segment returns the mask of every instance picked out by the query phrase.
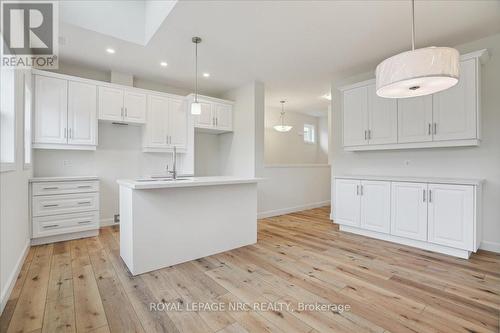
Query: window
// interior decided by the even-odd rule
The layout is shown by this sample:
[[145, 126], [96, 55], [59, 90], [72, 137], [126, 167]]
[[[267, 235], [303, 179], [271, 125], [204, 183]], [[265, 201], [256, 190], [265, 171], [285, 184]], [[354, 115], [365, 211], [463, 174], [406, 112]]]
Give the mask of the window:
[[303, 135], [305, 144], [306, 143], [314, 144], [316, 140], [315, 139], [315, 126], [310, 124], [304, 124], [304, 128]]
[[14, 87], [15, 83], [15, 70], [0, 65], [0, 145], [0, 156], [1, 166], [0, 171], [8, 171], [15, 170], [15, 89]]
[[32, 76], [30, 71], [25, 71], [24, 74], [24, 169], [29, 169], [31, 166], [32, 152], [32, 148], [31, 144], [32, 140], [32, 87], [31, 80]]

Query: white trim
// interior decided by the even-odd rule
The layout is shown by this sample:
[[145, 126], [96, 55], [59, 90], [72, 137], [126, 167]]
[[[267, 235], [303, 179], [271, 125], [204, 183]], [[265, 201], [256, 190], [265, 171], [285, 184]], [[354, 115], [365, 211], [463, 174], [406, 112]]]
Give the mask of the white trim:
[[411, 149], [420, 148], [432, 148], [445, 147], [468, 146], [479, 146], [481, 141], [477, 139], [465, 139], [463, 140], [454, 140], [432, 141], [426, 142], [404, 143], [382, 144], [369, 144], [358, 146], [345, 146], [343, 147], [345, 151], [358, 151], [381, 150]]
[[91, 151], [96, 150], [97, 145], [82, 145], [62, 144], [58, 144], [46, 143], [48, 144], [40, 143], [33, 143], [32, 146], [33, 149], [45, 149], [66, 150], [89, 150]]
[[97, 236], [99, 233], [99, 229], [89, 230], [85, 231], [62, 234], [44, 237], [31, 239], [31, 245], [38, 245], [70, 240], [84, 238]]
[[329, 168], [332, 167], [328, 164], [274, 164], [270, 164], [268, 165], [264, 165], [264, 168]]
[[500, 253], [500, 244], [499, 242], [485, 241], [484, 240], [481, 242], [481, 246], [480, 244], [479, 249], [493, 252]]
[[17, 280], [17, 278], [21, 270], [23, 264], [27, 256], [30, 245], [30, 241], [28, 240], [25, 245], [25, 247], [22, 254], [19, 258], [17, 262], [14, 270], [11, 274], [7, 280], [6, 287], [2, 290], [0, 300], [0, 314], [2, 313], [8, 301]]
[[326, 200], [328, 201], [324, 201], [313, 203], [308, 204], [292, 207], [284, 208], [273, 210], [262, 212], [258, 212], [258, 219], [261, 219], [276, 216], [292, 213], [305, 210], [310, 209], [326, 206], [330, 204], [330, 200]]
[[471, 252], [469, 251], [450, 247], [412, 239], [405, 238], [373, 231], [370, 231], [349, 226], [339, 225], [340, 231], [345, 232], [356, 234], [377, 239], [391, 242], [414, 247], [422, 249], [445, 254], [465, 259], [469, 259]]
[[119, 225], [119, 223], [115, 223], [114, 220], [114, 218], [103, 218], [105, 219], [100, 219], [100, 227], [105, 227], [115, 225]]
[[0, 172], [4, 172], [15, 171], [16, 169], [16, 163], [14, 162], [10, 162], [6, 163], [2, 162], [0, 165]]

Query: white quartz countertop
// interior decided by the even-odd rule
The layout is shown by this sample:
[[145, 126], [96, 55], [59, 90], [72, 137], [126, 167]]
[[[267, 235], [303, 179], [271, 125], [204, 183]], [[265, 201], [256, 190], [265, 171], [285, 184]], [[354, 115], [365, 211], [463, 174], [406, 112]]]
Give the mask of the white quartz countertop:
[[135, 189], [147, 189], [170, 188], [188, 187], [205, 186], [220, 185], [241, 184], [256, 183], [261, 179], [250, 177], [247, 178], [243, 177], [221, 176], [215, 176], [211, 177], [181, 177], [177, 180], [140, 179], [121, 179], [117, 180], [118, 185]]
[[98, 176], [63, 176], [61, 177], [34, 177], [29, 179], [29, 182], [33, 183], [40, 182], [51, 182], [72, 181], [81, 181], [98, 180]]
[[344, 179], [355, 179], [366, 180], [387, 181], [410, 182], [434, 183], [441, 184], [450, 184], [473, 185], [480, 185], [485, 181], [482, 179], [472, 179], [452, 178], [430, 177], [399, 176], [384, 176], [362, 175], [337, 175], [333, 178]]

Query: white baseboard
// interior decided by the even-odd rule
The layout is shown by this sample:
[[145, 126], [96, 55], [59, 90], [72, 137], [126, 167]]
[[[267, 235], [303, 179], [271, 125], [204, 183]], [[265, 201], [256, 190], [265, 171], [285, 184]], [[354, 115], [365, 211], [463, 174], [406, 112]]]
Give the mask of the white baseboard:
[[324, 201], [313, 203], [298, 206], [285, 208], [274, 210], [267, 211], [258, 213], [258, 218], [260, 219], [265, 218], [282, 215], [291, 213], [320, 207], [325, 206], [330, 204], [330, 200], [326, 200], [328, 201]]
[[96, 237], [99, 233], [99, 229], [91, 229], [91, 230], [62, 234], [44, 237], [38, 238], [33, 238], [31, 241], [31, 245], [39, 245], [71, 240], [90, 237]]
[[104, 227], [114, 225], [119, 225], [119, 223], [115, 223], [113, 218], [105, 218], [100, 220], [100, 227]]
[[26, 243], [23, 251], [21, 255], [16, 263], [16, 267], [9, 277], [5, 286], [4, 290], [2, 290], [0, 300], [0, 314], [2, 313], [8, 301], [22, 267], [28, 253], [30, 246], [30, 239]]
[[483, 240], [479, 248], [483, 250], [499, 253], [500, 253], [500, 243], [496, 242], [486, 241]]

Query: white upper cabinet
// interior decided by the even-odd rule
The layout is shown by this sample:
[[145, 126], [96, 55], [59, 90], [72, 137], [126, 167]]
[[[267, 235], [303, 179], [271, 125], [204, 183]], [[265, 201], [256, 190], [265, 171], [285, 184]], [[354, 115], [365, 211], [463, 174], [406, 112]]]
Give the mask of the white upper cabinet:
[[37, 148], [37, 144], [67, 144], [67, 132], [68, 85], [68, 81], [61, 79], [36, 75], [34, 80], [35, 84], [34, 137], [34, 148]]
[[360, 224], [362, 228], [370, 230], [389, 234], [390, 230], [391, 204], [390, 202], [391, 194], [391, 183], [384, 181], [363, 181], [361, 183], [359, 192], [361, 199], [361, 209]]
[[144, 130], [143, 151], [152, 152], [160, 152], [171, 151], [174, 146], [181, 152], [187, 150], [188, 134], [188, 117], [185, 106], [185, 101], [181, 98], [174, 98], [162, 96], [148, 95], [148, 102], [147, 122]]
[[87, 83], [71, 81], [59, 78], [40, 75], [34, 75], [35, 88], [34, 131], [33, 148], [40, 149], [73, 149], [94, 150], [97, 143], [97, 89], [95, 85]]
[[141, 124], [146, 122], [146, 102], [147, 98], [145, 93], [136, 92], [130, 91], [125, 91], [124, 94], [123, 105], [124, 111], [123, 120], [130, 123], [137, 123]]
[[470, 250], [474, 250], [474, 239], [475, 235], [474, 228], [474, 209], [475, 205], [474, 200], [474, 186], [442, 184], [430, 184], [428, 198], [428, 240], [433, 243], [453, 247]]
[[335, 222], [342, 225], [353, 226], [360, 226], [360, 187], [361, 183], [359, 180], [337, 179], [335, 182], [335, 203], [333, 209], [335, 217]]
[[123, 119], [123, 98], [124, 94], [122, 89], [100, 86], [99, 89], [99, 120], [122, 121]]
[[[198, 95], [198, 101], [201, 107], [201, 114], [193, 116], [195, 128], [199, 129], [200, 131], [217, 134], [221, 133], [230, 132], [233, 130], [232, 120], [233, 114], [233, 106], [232, 102], [211, 97]], [[194, 100], [194, 94], [187, 96], [188, 105], [188, 110], [190, 110], [191, 104]]]
[[183, 100], [175, 99], [169, 99], [169, 123], [168, 127], [169, 129], [169, 144], [178, 148], [183, 149], [187, 148], [188, 128], [188, 119], [184, 102]]
[[99, 119], [104, 120], [142, 124], [146, 122], [146, 112], [147, 98], [145, 93], [120, 88], [104, 86], [99, 86]]
[[376, 93], [375, 85], [370, 85], [368, 88], [368, 124], [369, 122], [368, 134], [369, 144], [386, 144], [397, 143], [398, 126], [397, 101], [393, 99], [383, 98], [379, 97]]
[[152, 147], [159, 147], [163, 148], [167, 146], [168, 139], [167, 135], [169, 100], [165, 97], [150, 95], [148, 98], [148, 104], [147, 121], [145, 129], [145, 146]]
[[344, 92], [343, 105], [343, 126], [344, 130], [343, 134], [344, 146], [354, 146], [368, 144], [368, 87], [360, 87], [348, 90]]
[[481, 65], [490, 57], [486, 49], [461, 56], [459, 82], [453, 87], [432, 95], [411, 98], [397, 99], [381, 98], [376, 95], [375, 86], [375, 80], [360, 82], [340, 89], [342, 94], [343, 134], [343, 144], [346, 150], [354, 151], [361, 150], [446, 147], [459, 146], [476, 146], [480, 144], [480, 129], [481, 125], [480, 108], [480, 75]]
[[477, 131], [476, 86], [476, 67], [477, 59], [473, 58], [460, 63], [460, 78], [458, 83], [454, 87], [438, 93], [434, 95], [433, 102], [434, 140], [450, 140], [473, 139], [478, 137]]
[[432, 106], [432, 95], [401, 99], [397, 101], [398, 107], [398, 142], [400, 143], [421, 142], [432, 141], [432, 123], [433, 119], [432, 114], [433, 113]]
[[391, 221], [391, 234], [397, 236], [424, 241], [427, 240], [427, 183], [393, 182], [392, 187]]
[[79, 145], [97, 145], [97, 90], [96, 86], [91, 84], [78, 82], [69, 81], [68, 92], [68, 144]]

